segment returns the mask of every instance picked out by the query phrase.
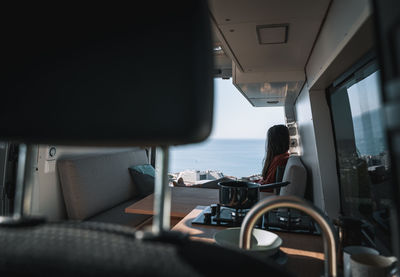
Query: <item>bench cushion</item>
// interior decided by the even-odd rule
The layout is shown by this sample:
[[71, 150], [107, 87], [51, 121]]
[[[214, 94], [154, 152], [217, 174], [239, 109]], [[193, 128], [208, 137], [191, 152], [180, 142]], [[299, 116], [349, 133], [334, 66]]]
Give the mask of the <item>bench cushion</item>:
[[137, 214], [125, 213], [125, 208], [131, 205], [137, 201], [142, 198], [139, 198], [124, 202], [106, 211], [96, 215], [87, 219], [87, 221], [103, 222], [108, 223], [118, 224], [133, 227], [135, 227], [142, 223], [146, 220], [152, 217], [151, 215], [145, 215]]
[[112, 208], [118, 204], [132, 199], [138, 196], [138, 191], [133, 183], [128, 169], [130, 166], [148, 163], [146, 151], [138, 148], [133, 150], [85, 156], [77, 156], [60, 158], [57, 163], [58, 170], [65, 203], [68, 217], [77, 220], [83, 220]]
[[154, 193], [155, 179], [155, 171], [153, 167], [149, 164], [147, 165], [142, 165], [130, 167], [129, 170], [130, 173], [134, 184], [135, 184], [139, 194], [141, 197], [145, 197], [153, 193]]

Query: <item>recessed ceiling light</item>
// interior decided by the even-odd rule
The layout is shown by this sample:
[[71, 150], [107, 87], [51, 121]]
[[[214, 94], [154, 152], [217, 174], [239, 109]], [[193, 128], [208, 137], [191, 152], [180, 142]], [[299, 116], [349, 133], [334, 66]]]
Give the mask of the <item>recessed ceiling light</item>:
[[214, 55], [225, 55], [223, 48], [222, 49], [221, 45], [218, 44], [213, 47], [213, 51]]
[[222, 47], [221, 46], [217, 46], [212, 49], [215, 51], [221, 51], [222, 49]]
[[289, 25], [287, 24], [273, 24], [269, 25], [257, 25], [256, 27], [259, 44], [280, 44], [287, 43], [288, 35], [288, 29]]

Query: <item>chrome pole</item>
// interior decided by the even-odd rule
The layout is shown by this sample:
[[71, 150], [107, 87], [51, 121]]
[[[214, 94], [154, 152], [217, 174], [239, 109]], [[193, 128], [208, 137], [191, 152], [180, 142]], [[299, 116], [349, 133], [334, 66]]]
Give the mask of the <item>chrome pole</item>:
[[20, 144], [19, 146], [18, 161], [17, 167], [16, 186], [15, 191], [14, 206], [14, 210], [13, 217], [15, 218], [19, 218], [23, 216], [23, 210], [24, 190], [25, 168], [26, 164], [27, 146], [24, 144]]
[[157, 235], [164, 231], [168, 231], [170, 228], [170, 222], [171, 200], [171, 190], [169, 187], [168, 173], [169, 151], [168, 146], [156, 147], [155, 175], [155, 182], [154, 205], [154, 215], [152, 228], [152, 232]]

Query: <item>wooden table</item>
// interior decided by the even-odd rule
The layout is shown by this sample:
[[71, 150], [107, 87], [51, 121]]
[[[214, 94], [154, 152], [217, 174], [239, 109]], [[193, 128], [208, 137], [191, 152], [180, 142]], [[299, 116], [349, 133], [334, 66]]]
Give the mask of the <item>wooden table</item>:
[[[324, 267], [323, 263], [324, 259], [323, 248], [323, 242], [321, 236], [302, 234], [298, 234], [282, 232], [274, 232], [282, 238], [283, 243], [280, 249], [288, 255], [288, 260], [284, 266], [287, 270], [292, 272], [297, 276], [321, 276]], [[188, 234], [192, 240], [198, 240], [210, 243], [215, 243], [214, 237], [215, 233], [226, 228], [224, 227], [219, 227], [203, 225], [191, 225], [192, 220], [198, 216], [205, 207], [203, 206], [198, 206], [172, 228], [173, 231], [179, 231]]]
[[[183, 218], [198, 206], [210, 206], [208, 205], [219, 203], [219, 189], [198, 188], [178, 187], [171, 187], [171, 217], [178, 218]], [[140, 214], [153, 215], [154, 213], [153, 209], [154, 203], [154, 195], [152, 194], [148, 196], [126, 208], [125, 211], [127, 213], [133, 213]], [[272, 194], [261, 192], [260, 197], [261, 199], [271, 195]]]
[[[178, 187], [171, 187], [171, 217], [179, 218], [183, 218], [189, 213], [198, 205], [207, 206], [219, 202], [219, 190], [217, 189], [196, 188]], [[153, 207], [154, 209], [154, 194], [151, 194], [141, 200], [136, 202], [130, 206], [125, 209], [125, 213], [134, 213], [139, 214], [154, 215]]]

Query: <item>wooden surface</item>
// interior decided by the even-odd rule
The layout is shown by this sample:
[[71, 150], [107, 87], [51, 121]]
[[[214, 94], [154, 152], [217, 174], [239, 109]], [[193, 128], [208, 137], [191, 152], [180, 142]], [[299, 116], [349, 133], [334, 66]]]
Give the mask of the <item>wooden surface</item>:
[[[286, 253], [288, 256], [288, 260], [284, 266], [289, 271], [293, 273], [297, 276], [321, 276], [324, 267], [323, 263], [324, 259], [323, 248], [323, 244], [321, 236], [280, 232], [274, 232], [282, 238], [283, 242], [280, 248], [282, 252]], [[214, 237], [215, 233], [226, 228], [224, 227], [220, 227], [192, 224], [191, 223], [192, 220], [197, 217], [205, 207], [203, 206], [198, 206], [172, 228], [173, 231], [179, 231], [188, 234], [192, 240], [198, 240], [210, 243], [215, 243]]]
[[[171, 204], [171, 216], [177, 218], [183, 218], [193, 210], [197, 206], [210, 206], [208, 205], [219, 203], [219, 190], [217, 189], [198, 188], [176, 187], [171, 187], [171, 195], [172, 199]], [[153, 215], [154, 195], [152, 194], [148, 196], [126, 208], [125, 211], [127, 213], [131, 213]], [[272, 194], [260, 192], [260, 198], [263, 198]]]
[[[171, 187], [171, 217], [183, 218], [194, 209], [197, 205], [206, 206], [219, 202], [219, 190], [217, 189], [196, 188], [176, 187]], [[154, 193], [148, 196], [126, 208], [124, 212], [129, 213], [154, 215], [153, 209], [154, 203]]]
[[[140, 225], [136, 226], [135, 227], [136, 230], [149, 231], [151, 231], [154, 217], [152, 216], [146, 220], [142, 223]], [[182, 218], [172, 217], [170, 217], [170, 224], [171, 228], [172, 228], [181, 221]]]

